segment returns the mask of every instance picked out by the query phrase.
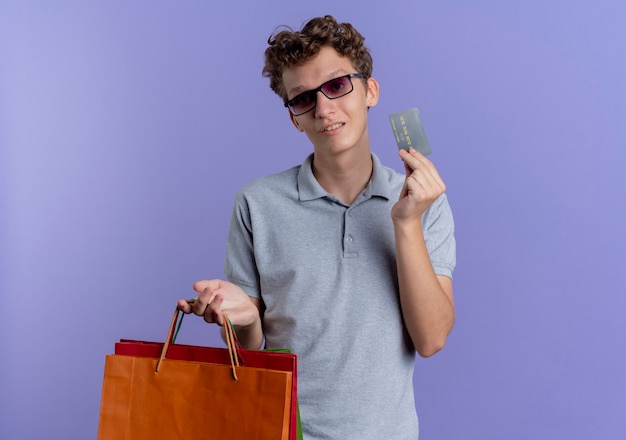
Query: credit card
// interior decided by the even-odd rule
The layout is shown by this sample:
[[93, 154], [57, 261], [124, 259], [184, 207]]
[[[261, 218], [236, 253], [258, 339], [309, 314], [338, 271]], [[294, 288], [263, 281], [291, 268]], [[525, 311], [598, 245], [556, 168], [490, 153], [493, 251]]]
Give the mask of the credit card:
[[395, 138], [399, 149], [403, 149], [408, 150], [411, 146], [425, 156], [431, 154], [431, 149], [422, 124], [418, 108], [412, 108], [407, 110], [390, 114], [389, 117]]

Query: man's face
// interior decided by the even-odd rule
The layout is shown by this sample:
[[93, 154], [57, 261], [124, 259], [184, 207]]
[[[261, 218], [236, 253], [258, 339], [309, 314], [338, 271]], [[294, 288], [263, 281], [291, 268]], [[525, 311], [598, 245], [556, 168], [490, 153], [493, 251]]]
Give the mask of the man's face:
[[[352, 92], [334, 99], [328, 99], [320, 90], [315, 94], [316, 104], [312, 110], [295, 117], [290, 111], [291, 119], [297, 129], [306, 133], [313, 144], [315, 153], [334, 155], [356, 148], [363, 148], [369, 150], [369, 141], [367, 129], [367, 108], [375, 105], [378, 99], [378, 85], [372, 77], [367, 82], [359, 78], [351, 78], [353, 88]], [[323, 47], [317, 56], [303, 64], [287, 70], [283, 73], [283, 81], [289, 100], [308, 90], [315, 89], [327, 81], [356, 72], [349, 59], [340, 55], [332, 47]]]

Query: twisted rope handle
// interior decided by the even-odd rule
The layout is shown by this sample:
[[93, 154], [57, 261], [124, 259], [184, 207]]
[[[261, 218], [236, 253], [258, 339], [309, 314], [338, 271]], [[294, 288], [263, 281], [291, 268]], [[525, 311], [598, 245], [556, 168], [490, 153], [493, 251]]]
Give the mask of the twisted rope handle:
[[[233, 329], [233, 325], [228, 316], [224, 315], [224, 321], [225, 337], [230, 359], [233, 377], [234, 380], [238, 382], [238, 378], [236, 368], [240, 366], [239, 361], [239, 350], [238, 352], [239, 342]], [[170, 344], [174, 342], [180, 328], [184, 315], [184, 313], [179, 322], [179, 318], [181, 311], [178, 307], [176, 307], [162, 351], [155, 368], [155, 374], [159, 372], [162, 362], [166, 357]], [[194, 298], [186, 301], [191, 305], [195, 300]]]
[[169, 329], [159, 360], [157, 362], [155, 369], [155, 374], [158, 373], [162, 362], [166, 357], [169, 346], [172, 341], [177, 321], [180, 313], [180, 308], [176, 307]]
[[238, 381], [238, 375], [237, 377], [236, 367], [239, 367], [239, 359], [237, 347], [238, 342], [235, 335], [232, 323], [226, 314], [224, 317], [225, 337], [230, 357], [233, 377], [235, 381]]

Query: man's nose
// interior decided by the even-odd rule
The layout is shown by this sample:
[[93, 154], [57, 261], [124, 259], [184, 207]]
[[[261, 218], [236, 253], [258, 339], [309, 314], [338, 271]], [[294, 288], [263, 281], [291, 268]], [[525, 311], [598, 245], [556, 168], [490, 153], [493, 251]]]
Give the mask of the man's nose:
[[316, 115], [325, 115], [334, 110], [335, 106], [334, 100], [328, 98], [321, 90], [316, 93], [316, 104], [315, 111]]

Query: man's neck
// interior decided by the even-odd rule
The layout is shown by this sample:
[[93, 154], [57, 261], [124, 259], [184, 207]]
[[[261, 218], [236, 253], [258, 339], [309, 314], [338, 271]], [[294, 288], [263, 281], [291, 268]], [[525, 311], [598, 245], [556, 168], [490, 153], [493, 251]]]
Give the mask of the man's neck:
[[335, 156], [329, 157], [318, 155], [314, 155], [313, 162], [313, 172], [320, 185], [330, 194], [336, 197], [344, 203], [348, 205], [352, 204], [367, 185], [371, 177], [373, 170], [373, 164], [370, 152], [368, 148], [367, 151], [351, 151]]

